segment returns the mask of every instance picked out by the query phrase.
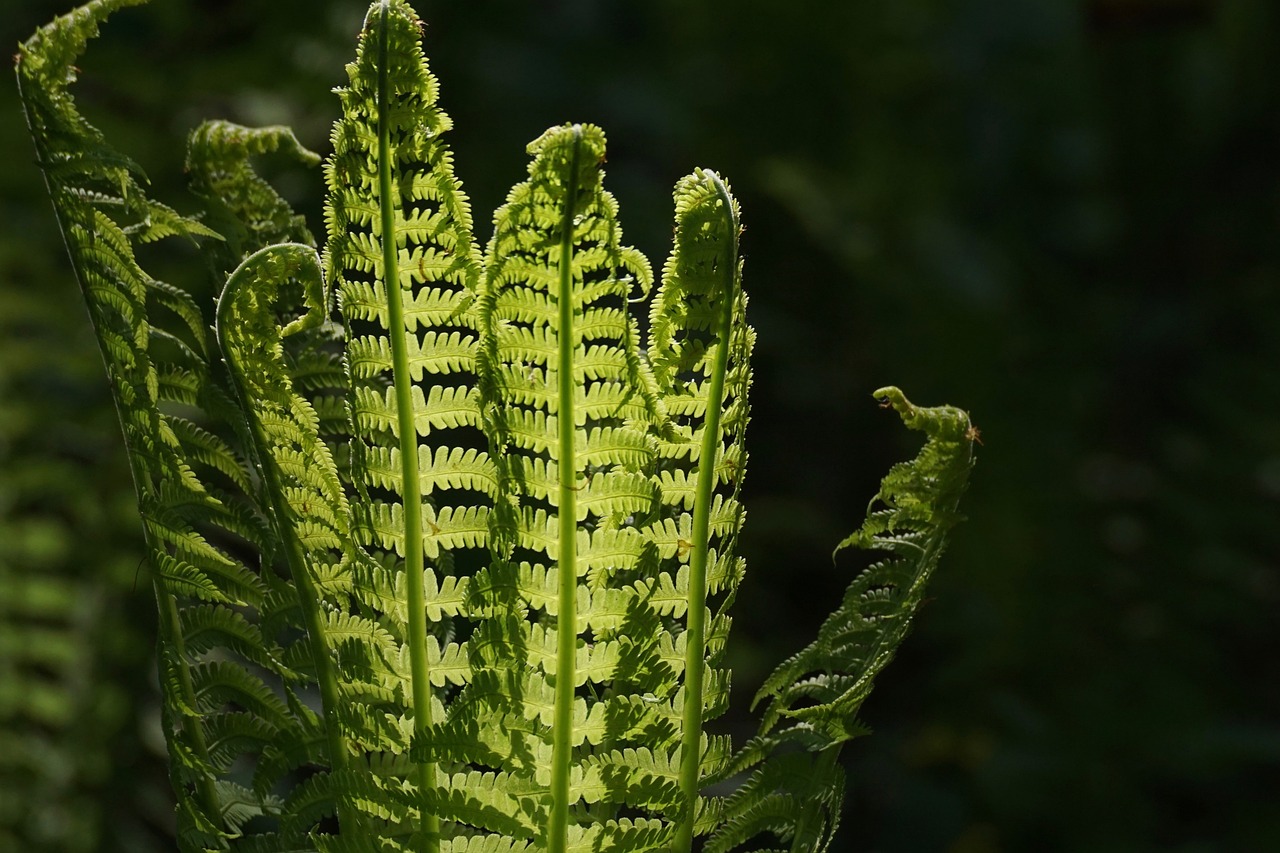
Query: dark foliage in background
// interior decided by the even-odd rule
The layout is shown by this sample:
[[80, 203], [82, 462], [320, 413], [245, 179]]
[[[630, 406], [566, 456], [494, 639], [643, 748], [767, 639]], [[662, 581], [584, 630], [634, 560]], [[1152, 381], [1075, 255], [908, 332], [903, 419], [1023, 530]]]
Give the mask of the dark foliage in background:
[[[1280, 9], [1267, 0], [862, 0], [853, 3], [702, 0], [421, 3], [430, 58], [443, 77], [462, 174], [477, 210], [491, 209], [523, 170], [523, 144], [548, 125], [589, 116], [610, 132], [610, 180], [636, 244], [654, 257], [666, 254], [670, 181], [694, 161], [731, 175], [751, 225], [743, 241], [758, 340], [744, 585], [734, 646], [740, 699], [752, 693], [767, 661], [802, 644], [808, 614], [843, 590], [852, 565], [801, 578], [793, 567], [821, 565], [893, 457], [894, 426], [867, 395], [888, 381], [971, 410], [986, 442], [962, 526], [917, 629], [864, 712], [878, 733], [851, 750], [849, 847], [872, 850], [1262, 850], [1280, 845], [1280, 685], [1274, 677], [1280, 577], [1280, 252]], [[53, 684], [74, 669], [73, 718], [105, 720], [60, 744], [65, 721], [41, 719], [0, 691], [4, 728], [47, 736], [51, 784], [99, 834], [96, 850], [139, 850], [166, 820], [164, 781], [148, 746], [150, 591], [131, 577], [139, 559], [127, 476], [97, 358], [9, 84], [2, 88], [0, 264], [0, 583], [55, 576], [80, 585], [83, 645], [36, 673]], [[294, 125], [304, 144], [324, 152], [342, 72], [365, 5], [336, 0], [267, 3], [154, 1], [149, 8], [121, 13], [89, 53], [77, 94], [89, 117], [146, 167], [159, 196], [182, 207], [182, 138], [202, 116]], [[26, 0], [0, 24], [10, 45], [70, 5]], [[278, 165], [280, 186], [317, 218], [321, 179]], [[74, 849], [38, 836], [57, 810], [26, 824], [31, 849]], [[9, 597], [0, 621], [20, 618]]]

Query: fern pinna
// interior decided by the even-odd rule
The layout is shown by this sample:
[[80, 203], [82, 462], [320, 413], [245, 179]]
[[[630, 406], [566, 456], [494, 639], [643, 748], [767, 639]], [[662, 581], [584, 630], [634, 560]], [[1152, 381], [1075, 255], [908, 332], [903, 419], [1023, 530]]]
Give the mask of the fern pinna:
[[[274, 150], [316, 162], [286, 130], [208, 122], [192, 134], [187, 165], [200, 214], [186, 217], [147, 197], [142, 172], [79, 115], [69, 94], [75, 59], [109, 13], [142, 0], [97, 0], [43, 28], [20, 49], [18, 76], [29, 124], [100, 344], [130, 452], [161, 618], [160, 665], [182, 850], [431, 852], [825, 850], [836, 828], [841, 802], [840, 744], [862, 732], [855, 713], [904, 635], [952, 527], [972, 462], [972, 431], [963, 411], [914, 407], [894, 388], [876, 393], [928, 438], [918, 458], [892, 469], [864, 526], [845, 543], [886, 553], [858, 576], [811, 646], [783, 664], [761, 689], [761, 732], [738, 749], [707, 726], [727, 708], [729, 676], [722, 663], [733, 599], [746, 567], [738, 552], [752, 343], [738, 253], [739, 208], [718, 174], [698, 169], [675, 186], [675, 242], [643, 330], [630, 305], [649, 297], [654, 278], [643, 254], [624, 244], [615, 199], [603, 188], [604, 133], [589, 124], [554, 127], [530, 144], [529, 178], [512, 189], [483, 252], [444, 137], [450, 126], [420, 44], [422, 24], [403, 0], [375, 2], [366, 19], [332, 136], [323, 255], [303, 222], [252, 168], [252, 156]], [[184, 289], [152, 279], [138, 261], [142, 245], [168, 236], [197, 241], [222, 292], [212, 317]]]

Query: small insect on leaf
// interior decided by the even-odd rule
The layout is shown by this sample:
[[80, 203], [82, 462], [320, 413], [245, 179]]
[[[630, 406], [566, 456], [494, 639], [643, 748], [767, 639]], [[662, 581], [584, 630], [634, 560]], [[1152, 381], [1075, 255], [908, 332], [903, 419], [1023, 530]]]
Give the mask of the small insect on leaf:
[[982, 445], [981, 432], [977, 426], [971, 424], [966, 431], [965, 436], [969, 441], [975, 442], [980, 445]]

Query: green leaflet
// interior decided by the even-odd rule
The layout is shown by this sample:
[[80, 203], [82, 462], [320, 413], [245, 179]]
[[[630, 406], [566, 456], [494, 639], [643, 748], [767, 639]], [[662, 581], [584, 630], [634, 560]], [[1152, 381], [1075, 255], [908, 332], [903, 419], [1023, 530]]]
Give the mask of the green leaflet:
[[[726, 851], [782, 844], [794, 851], [824, 850], [834, 834], [844, 784], [836, 757], [876, 676], [901, 642], [948, 536], [972, 462], [970, 425], [960, 410], [915, 408], [893, 388], [876, 393], [930, 437], [917, 460], [893, 467], [864, 526], [843, 544], [886, 551], [885, 559], [859, 575], [812, 645], [782, 665], [758, 694], [766, 705], [759, 735], [740, 749], [705, 728], [727, 708], [730, 675], [722, 664], [733, 600], [746, 567], [738, 553], [753, 332], [746, 321], [736, 200], [718, 174], [699, 168], [675, 186], [675, 242], [642, 335], [630, 303], [648, 298], [653, 278], [645, 256], [623, 243], [616, 202], [603, 186], [604, 134], [592, 125], [555, 126], [529, 145], [530, 171], [495, 215], [493, 236], [482, 254], [444, 136], [451, 126], [419, 43], [423, 25], [403, 0], [371, 5], [333, 129], [323, 258], [302, 221], [252, 167], [253, 156], [279, 150], [315, 162], [287, 130], [206, 122], [191, 135], [188, 168], [203, 218], [186, 218], [146, 197], [138, 171], [77, 114], [67, 91], [74, 59], [104, 17], [127, 0], [101, 0], [55, 22], [24, 45], [18, 71], [33, 136], [102, 347], [133, 465], [162, 618], [161, 676], [183, 851], [429, 851], [433, 853]], [[139, 243], [174, 235], [198, 238], [221, 289], [214, 339], [188, 290], [150, 280], [134, 257]], [[709, 794], [708, 785], [746, 777], [729, 796]]]

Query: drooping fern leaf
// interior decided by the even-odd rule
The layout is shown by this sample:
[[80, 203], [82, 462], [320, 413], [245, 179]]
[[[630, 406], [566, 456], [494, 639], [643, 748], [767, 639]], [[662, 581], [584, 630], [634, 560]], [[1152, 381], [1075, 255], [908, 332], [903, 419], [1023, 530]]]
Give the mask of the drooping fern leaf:
[[211, 244], [218, 273], [225, 275], [247, 256], [270, 245], [287, 242], [315, 243], [305, 222], [275, 190], [253, 170], [250, 157], [281, 151], [305, 165], [319, 165], [319, 156], [303, 148], [291, 131], [284, 127], [250, 128], [223, 121], [205, 121], [189, 137], [186, 167], [192, 192], [205, 203], [205, 223], [219, 232], [223, 240]]
[[897, 388], [887, 387], [874, 393], [885, 407], [897, 411], [908, 428], [926, 433], [927, 441], [914, 461], [896, 464], [885, 478], [862, 527], [839, 544], [835, 553], [850, 547], [885, 552], [889, 555], [860, 574], [850, 587], [840, 608], [827, 619], [814, 643], [779, 667], [761, 688], [759, 699], [769, 698], [761, 729], [767, 734], [786, 718], [805, 721], [835, 741], [851, 732], [848, 723], [870, 691], [871, 684], [904, 639], [952, 528], [961, 518], [957, 510], [973, 463], [973, 431], [967, 414], [953, 407], [922, 408], [911, 404]]
[[170, 236], [214, 239], [217, 233], [147, 196], [140, 170], [115, 150], [79, 114], [67, 89], [76, 76], [72, 63], [104, 18], [134, 0], [100, 0], [55, 21], [21, 47], [18, 69], [19, 85], [38, 155], [102, 351], [129, 453], [160, 612], [160, 669], [173, 781], [178, 797], [180, 839], [186, 849], [224, 849], [250, 819], [274, 812], [275, 800], [248, 792], [231, 774], [238, 761], [259, 757], [272, 741], [311, 724], [311, 712], [298, 701], [283, 702], [275, 691], [297, 682], [298, 674], [284, 662], [289, 652], [255, 623], [269, 608], [289, 607], [294, 594], [289, 585], [239, 558], [230, 543], [248, 543], [269, 566], [277, 547], [257, 508], [261, 505], [236, 442], [240, 424], [194, 423], [176, 413], [193, 406], [222, 416], [233, 413], [200, 311], [184, 290], [154, 280], [140, 267], [136, 252], [141, 245]]
[[[909, 428], [926, 433], [927, 442], [913, 461], [896, 464], [884, 479], [862, 527], [837, 546], [837, 551], [852, 547], [885, 553], [885, 557], [861, 572], [851, 583], [839, 608], [825, 620], [814, 642], [778, 667], [760, 688], [754, 703], [766, 702], [758, 736], [745, 746], [731, 767], [734, 773], [754, 768], [749, 782], [725, 803], [724, 823], [707, 845], [707, 853], [726, 851], [764, 831], [788, 842], [791, 850], [825, 850], [838, 825], [840, 798], [823, 793], [843, 790], [843, 775], [835, 760], [842, 743], [866, 732], [855, 716], [880, 673], [905, 637], [953, 527], [961, 518], [957, 509], [973, 464], [974, 431], [966, 413], [953, 407], [922, 408], [912, 405], [897, 388], [887, 387], [874, 392], [884, 406], [895, 409]], [[797, 746], [807, 752], [786, 754]]]
[[[604, 133], [589, 124], [554, 127], [530, 144], [529, 178], [511, 190], [482, 256], [443, 135], [450, 127], [420, 45], [421, 24], [404, 0], [375, 1], [366, 18], [332, 138], [323, 260], [302, 221], [252, 167], [252, 156], [279, 149], [312, 161], [288, 131], [209, 122], [192, 134], [188, 166], [205, 217], [197, 222], [147, 198], [135, 170], [79, 117], [67, 92], [72, 60], [106, 14], [131, 0], [99, 0], [48, 27], [24, 46], [18, 71], [34, 137], [104, 353], [131, 454], [162, 614], [162, 677], [184, 850], [430, 851], [434, 853], [725, 851], [776, 841], [794, 851], [826, 849], [843, 793], [836, 751], [859, 731], [855, 713], [905, 633], [951, 527], [972, 459], [967, 417], [957, 410], [913, 408], [894, 388], [877, 392], [930, 438], [917, 460], [893, 468], [864, 527], [845, 543], [890, 552], [859, 577], [811, 646], [784, 664], [760, 691], [766, 706], [760, 734], [739, 751], [705, 729], [727, 706], [730, 676], [721, 663], [744, 561], [738, 554], [752, 340], [741, 282], [739, 206], [718, 174], [698, 169], [675, 187], [676, 236], [643, 340], [628, 303], [648, 297], [652, 276], [645, 256], [623, 244], [616, 202], [603, 186]], [[151, 281], [134, 254], [140, 243], [169, 235], [200, 238], [216, 280], [230, 272], [218, 304], [216, 340], [188, 291]], [[746, 775], [734, 794], [713, 797], [707, 786]], [[335, 293], [343, 330], [329, 320]]]

